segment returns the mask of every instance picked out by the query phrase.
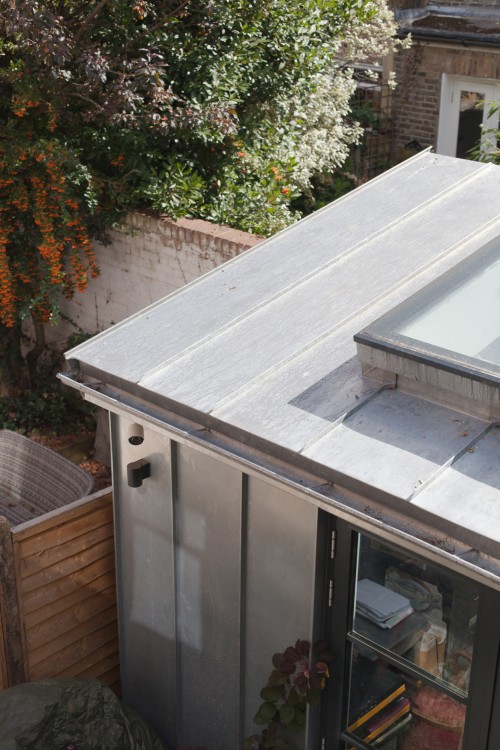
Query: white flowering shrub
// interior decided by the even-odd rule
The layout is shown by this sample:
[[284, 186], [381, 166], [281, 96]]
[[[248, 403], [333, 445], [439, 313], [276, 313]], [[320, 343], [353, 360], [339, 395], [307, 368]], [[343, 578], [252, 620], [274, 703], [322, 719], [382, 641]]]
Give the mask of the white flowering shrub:
[[[312, 180], [315, 175], [330, 173], [344, 165], [353, 145], [359, 143], [363, 135], [363, 128], [351, 115], [351, 101], [357, 85], [354, 75], [355, 66], [366, 65], [366, 76], [370, 77], [370, 67], [379, 68], [383, 58], [409, 43], [396, 40], [396, 25], [394, 17], [385, 0], [370, 0], [364, 6], [364, 13], [359, 16], [353, 6], [342, 34], [332, 42], [329, 52], [329, 63], [320, 65], [314, 73], [298, 79], [293, 87], [261, 107], [259, 118], [254, 118], [247, 130], [240, 129], [241, 142], [245, 144], [245, 164], [234, 163], [227, 165], [219, 193], [212, 200], [208, 218], [263, 234], [270, 234], [288, 225], [301, 215], [289, 209], [291, 201], [301, 194], [310, 194], [313, 190]], [[394, 75], [389, 75], [385, 83], [394, 86]]]

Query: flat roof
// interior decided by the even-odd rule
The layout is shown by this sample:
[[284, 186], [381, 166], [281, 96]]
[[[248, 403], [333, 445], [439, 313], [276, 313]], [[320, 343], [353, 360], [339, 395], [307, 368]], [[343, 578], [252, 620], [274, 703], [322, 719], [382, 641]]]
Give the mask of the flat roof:
[[476, 550], [500, 558], [500, 433], [496, 422], [402, 390], [394, 380], [383, 383], [362, 373], [353, 335], [500, 236], [500, 167], [423, 152], [130, 318], [67, 353], [72, 377], [118, 393], [120, 402], [157, 406], [266, 454], [269, 459], [305, 469], [326, 482], [423, 523], [431, 524]]
[[396, 20], [398, 21], [400, 34], [406, 34], [410, 33], [416, 38], [422, 38], [430, 40], [456, 42], [467, 45], [474, 44], [490, 46], [497, 46], [500, 42], [500, 10], [492, 5], [485, 7], [474, 5], [467, 6], [430, 4], [423, 7], [415, 7], [396, 11]]

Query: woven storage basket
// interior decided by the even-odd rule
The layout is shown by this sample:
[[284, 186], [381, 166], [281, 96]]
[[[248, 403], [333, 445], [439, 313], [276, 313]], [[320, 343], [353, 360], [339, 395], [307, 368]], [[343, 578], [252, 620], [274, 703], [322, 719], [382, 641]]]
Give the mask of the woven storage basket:
[[93, 478], [90, 474], [52, 450], [16, 433], [6, 430], [0, 430], [0, 514], [4, 515], [13, 526], [19, 524], [74, 501], [91, 493], [93, 488]]

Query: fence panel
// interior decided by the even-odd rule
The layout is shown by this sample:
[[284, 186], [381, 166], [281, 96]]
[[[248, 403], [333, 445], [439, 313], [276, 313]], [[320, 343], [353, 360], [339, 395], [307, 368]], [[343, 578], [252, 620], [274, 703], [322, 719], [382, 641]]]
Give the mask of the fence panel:
[[[119, 693], [119, 665], [114, 550], [112, 496], [109, 488], [10, 529], [9, 533], [1, 533], [3, 527], [0, 520], [0, 552], [3, 562], [8, 559], [18, 603], [18, 641], [24, 673], [9, 667], [8, 655], [11, 650], [11, 635], [5, 625], [2, 630], [5, 648], [0, 644], [0, 688], [25, 680], [29, 681], [52, 677], [84, 676], [98, 678]], [[9, 586], [1, 580], [0, 616], [4, 616], [9, 604], [7, 597]]]

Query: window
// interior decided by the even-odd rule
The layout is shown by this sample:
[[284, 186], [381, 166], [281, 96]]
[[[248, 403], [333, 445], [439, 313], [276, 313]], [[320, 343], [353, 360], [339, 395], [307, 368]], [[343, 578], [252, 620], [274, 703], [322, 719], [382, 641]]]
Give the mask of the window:
[[494, 81], [443, 75], [442, 84], [438, 135], [436, 152], [446, 155], [462, 158], [470, 158], [470, 153], [481, 141], [481, 150], [486, 153], [496, 147], [496, 143], [488, 131], [498, 128], [499, 120], [498, 112], [491, 114], [491, 106], [500, 100], [500, 84]]
[[361, 331], [354, 338], [356, 342], [377, 348], [439, 368], [445, 369], [460, 376], [464, 375], [496, 385], [500, 384], [500, 238], [495, 238], [469, 257]]
[[391, 740], [392, 746], [400, 734], [400, 746], [420, 748], [432, 742], [434, 747], [448, 747], [455, 750], [462, 744], [478, 607], [479, 593], [477, 587], [432, 564], [419, 560], [406, 552], [361, 535], [358, 549], [353, 622], [348, 637], [353, 645], [350, 669], [350, 691], [348, 721], [348, 732], [370, 746], [383, 747]]
[[[333, 633], [341, 634], [338, 617], [344, 618], [344, 652], [339, 654], [335, 677], [342, 675], [343, 690], [332, 689], [341, 708], [337, 712], [331, 701], [326, 711], [336, 715], [335, 721], [326, 722], [326, 748], [333, 750], [492, 750], [500, 745], [491, 721], [496, 692], [499, 637], [499, 627], [490, 614], [498, 605], [498, 593], [467, 577], [401, 547], [356, 531], [343, 522], [338, 527], [340, 548], [350, 557], [349, 571], [350, 585], [346, 587], [335, 581], [335, 590], [340, 587], [349, 603], [336, 601], [340, 616], [333, 615]], [[348, 570], [341, 564], [345, 576]]]

